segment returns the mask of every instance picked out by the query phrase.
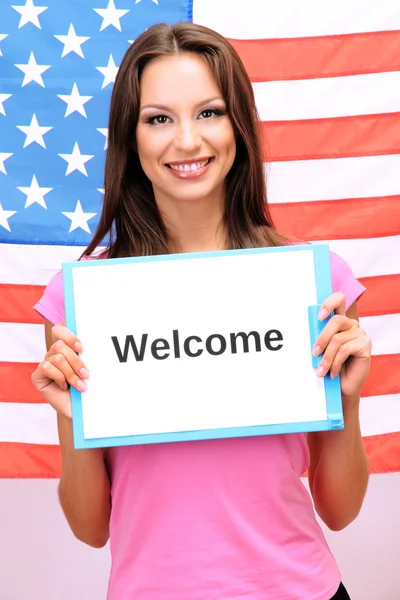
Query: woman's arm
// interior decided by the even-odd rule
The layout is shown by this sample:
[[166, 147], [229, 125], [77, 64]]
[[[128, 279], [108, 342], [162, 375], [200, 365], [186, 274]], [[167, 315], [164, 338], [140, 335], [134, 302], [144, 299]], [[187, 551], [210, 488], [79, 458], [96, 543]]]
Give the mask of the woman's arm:
[[[103, 547], [109, 539], [109, 524], [111, 507], [110, 494], [110, 482], [104, 459], [104, 451], [100, 449], [75, 450], [73, 443], [72, 419], [58, 412], [57, 416], [59, 437], [62, 457], [62, 472], [58, 490], [61, 506], [72, 531], [79, 540], [93, 547]], [[53, 324], [46, 320], [45, 325], [46, 345], [48, 351], [54, 341], [52, 337]]]
[[[315, 432], [309, 433], [307, 437], [310, 453], [309, 484], [316, 511], [329, 528], [336, 531], [344, 528], [354, 520], [359, 513], [367, 489], [368, 479], [368, 464], [360, 430], [359, 413], [360, 396], [358, 392], [346, 395], [342, 392], [344, 423], [344, 429], [339, 431]], [[358, 312], [355, 302], [348, 310], [346, 315], [349, 319], [358, 321]], [[350, 391], [353, 386], [347, 383], [344, 391]], [[367, 360], [368, 349], [361, 360]]]

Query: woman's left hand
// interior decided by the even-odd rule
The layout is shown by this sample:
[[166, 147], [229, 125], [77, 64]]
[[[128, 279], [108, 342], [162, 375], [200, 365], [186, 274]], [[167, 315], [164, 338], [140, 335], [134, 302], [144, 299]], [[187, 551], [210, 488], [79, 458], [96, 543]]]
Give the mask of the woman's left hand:
[[346, 317], [345, 298], [343, 293], [338, 292], [333, 294], [323, 302], [319, 315], [319, 320], [324, 320], [333, 312], [335, 313], [316, 340], [313, 349], [314, 356], [324, 355], [317, 370], [317, 375], [323, 378], [330, 370], [330, 377], [335, 378], [340, 372], [340, 379], [342, 396], [355, 401], [359, 398], [361, 389], [369, 373], [371, 356], [371, 341], [364, 330], [360, 328], [359, 320]]

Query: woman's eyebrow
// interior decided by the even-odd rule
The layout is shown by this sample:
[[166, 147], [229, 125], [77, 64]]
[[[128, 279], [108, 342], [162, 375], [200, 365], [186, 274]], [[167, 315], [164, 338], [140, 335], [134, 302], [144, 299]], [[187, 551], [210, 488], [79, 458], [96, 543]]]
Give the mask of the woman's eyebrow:
[[[140, 111], [142, 111], [146, 109], [155, 109], [160, 110], [171, 111], [171, 107], [161, 104], [149, 104], [142, 107], [141, 107]], [[197, 108], [201, 106], [205, 105], [217, 100], [224, 102], [223, 98], [222, 98], [218, 96], [203, 100], [195, 105], [196, 107]]]

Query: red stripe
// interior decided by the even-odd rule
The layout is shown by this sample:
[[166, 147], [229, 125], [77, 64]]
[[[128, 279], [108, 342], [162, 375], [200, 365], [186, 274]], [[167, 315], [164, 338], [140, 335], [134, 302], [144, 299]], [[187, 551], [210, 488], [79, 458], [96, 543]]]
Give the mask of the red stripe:
[[271, 204], [270, 207], [273, 218], [278, 230], [306, 241], [384, 237], [400, 234], [400, 195], [393, 196], [334, 200], [322, 200], [306, 202]]
[[[0, 442], [0, 478], [59, 478], [61, 473], [61, 454], [59, 446], [54, 446]], [[382, 435], [366, 437], [364, 443], [369, 459], [370, 473], [383, 473], [400, 471], [400, 433], [392, 433]]]
[[337, 158], [394, 154], [400, 153], [400, 113], [385, 114], [303, 120], [262, 122], [263, 158], [265, 162], [300, 160], [309, 160], [327, 158]]
[[344, 35], [324, 36], [305, 38], [250, 40], [230, 40], [242, 59], [244, 63], [251, 80], [257, 82], [276, 80], [290, 80], [353, 75], [400, 70], [400, 32], [396, 31]]
[[[0, 401], [28, 403], [43, 403], [44, 401], [42, 397], [31, 384], [31, 375], [35, 368], [36, 364], [26, 363], [0, 363]], [[389, 394], [400, 393], [400, 354], [393, 355], [380, 355], [372, 357], [371, 370], [369, 377], [363, 389], [362, 396], [375, 396]]]
[[43, 319], [32, 308], [41, 297], [44, 290], [44, 286], [8, 284], [0, 284], [0, 322], [37, 323], [43, 323]]
[[395, 394], [400, 393], [400, 354], [396, 354], [392, 355], [382, 355], [372, 356], [371, 361], [371, 369], [367, 380], [362, 389], [362, 397], [375, 396], [382, 396], [388, 394]]
[[19, 443], [10, 443], [0, 442], [0, 478], [59, 478], [61, 473], [61, 454], [59, 446], [42, 445]]
[[369, 469], [371, 474], [398, 472], [400, 471], [400, 432], [396, 432], [380, 435], [372, 436], [364, 438], [364, 446], [368, 455], [369, 465]]
[[367, 291], [360, 299], [358, 303], [359, 312], [360, 316], [371, 316], [400, 313], [400, 273], [394, 275], [390, 275], [371, 277], [360, 278], [360, 282], [366, 287]]
[[0, 362], [0, 402], [39, 403], [45, 403], [42, 397], [33, 386], [31, 382], [31, 375], [36, 368], [36, 364], [26, 363]]

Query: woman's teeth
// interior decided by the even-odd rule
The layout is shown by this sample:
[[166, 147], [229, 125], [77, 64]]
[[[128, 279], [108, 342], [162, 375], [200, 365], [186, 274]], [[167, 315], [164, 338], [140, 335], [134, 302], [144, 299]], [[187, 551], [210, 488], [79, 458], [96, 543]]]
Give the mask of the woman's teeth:
[[168, 165], [171, 169], [176, 170], [188, 172], [193, 172], [198, 170], [203, 167], [208, 163], [210, 159], [208, 159], [203, 161], [189, 164], [172, 165]]

